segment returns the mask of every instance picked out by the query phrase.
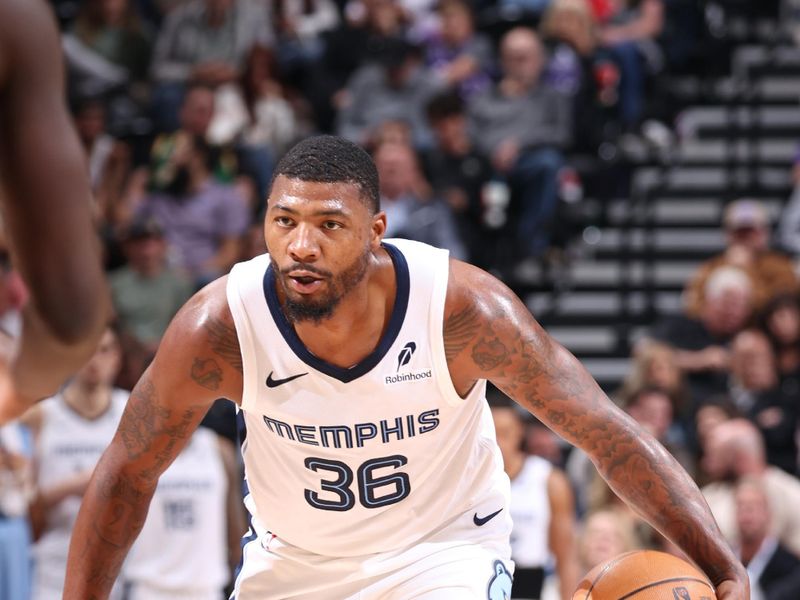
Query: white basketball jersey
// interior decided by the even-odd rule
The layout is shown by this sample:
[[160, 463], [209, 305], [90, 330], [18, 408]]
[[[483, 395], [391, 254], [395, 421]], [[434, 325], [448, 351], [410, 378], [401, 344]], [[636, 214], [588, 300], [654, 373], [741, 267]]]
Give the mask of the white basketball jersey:
[[219, 449], [218, 435], [203, 426], [194, 432], [189, 443], [160, 478], [143, 528], [126, 560], [121, 578], [135, 589], [139, 586], [163, 591], [216, 590], [218, 595], [228, 579], [227, 552], [226, 498], [228, 483]]
[[508, 481], [495, 440], [492, 418], [484, 397], [485, 381], [478, 382], [464, 399], [454, 389], [444, 354], [443, 315], [449, 269], [447, 252], [416, 242], [393, 240], [384, 244], [393, 261], [397, 279], [397, 294], [388, 326], [373, 353], [351, 368], [340, 368], [316, 358], [301, 342], [280, 308], [268, 255], [235, 266], [229, 276], [227, 292], [243, 356], [244, 384], [242, 407], [246, 431], [243, 453], [248, 494], [244, 502], [251, 513], [255, 536], [268, 530], [287, 542], [313, 553], [329, 556], [358, 556], [406, 547], [487, 499], [500, 509], [508, 507]]
[[543, 458], [536, 456], [531, 456], [526, 459], [522, 469], [511, 482], [511, 497], [510, 508], [513, 524], [511, 538], [512, 558], [518, 568], [546, 567], [550, 555], [549, 548], [549, 529], [551, 513], [547, 486], [548, 478], [552, 470], [551, 464]]
[[[89, 420], [74, 412], [59, 394], [41, 403], [42, 419], [35, 451], [38, 468], [37, 484], [40, 489], [50, 488], [79, 473], [89, 470], [93, 470], [115, 433], [129, 395], [125, 390], [113, 389], [109, 409], [95, 420]], [[35, 598], [47, 598], [47, 593], [40, 590], [62, 590], [64, 581], [70, 537], [83, 498], [76, 496], [70, 496], [51, 509], [47, 515], [46, 530], [34, 546], [33, 554], [36, 560]]]

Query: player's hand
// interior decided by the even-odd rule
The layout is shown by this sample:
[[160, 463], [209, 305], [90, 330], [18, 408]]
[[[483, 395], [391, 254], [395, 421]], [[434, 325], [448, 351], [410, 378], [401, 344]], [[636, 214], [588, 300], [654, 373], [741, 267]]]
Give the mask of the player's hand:
[[36, 402], [36, 398], [28, 397], [20, 393], [15, 384], [12, 374], [11, 366], [16, 349], [16, 344], [13, 338], [0, 331], [0, 425], [3, 425], [20, 416]]

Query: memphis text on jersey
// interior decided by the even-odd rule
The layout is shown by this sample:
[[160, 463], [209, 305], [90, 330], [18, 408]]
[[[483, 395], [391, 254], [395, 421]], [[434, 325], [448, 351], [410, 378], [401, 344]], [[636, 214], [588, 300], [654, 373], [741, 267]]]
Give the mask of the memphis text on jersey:
[[416, 414], [399, 416], [392, 419], [383, 419], [376, 423], [370, 422], [353, 424], [353, 426], [343, 425], [331, 425], [327, 426], [292, 424], [264, 415], [263, 420], [269, 430], [278, 437], [314, 446], [338, 448], [361, 448], [368, 444], [386, 444], [391, 441], [414, 437], [434, 430], [439, 424], [439, 409], [432, 409]]

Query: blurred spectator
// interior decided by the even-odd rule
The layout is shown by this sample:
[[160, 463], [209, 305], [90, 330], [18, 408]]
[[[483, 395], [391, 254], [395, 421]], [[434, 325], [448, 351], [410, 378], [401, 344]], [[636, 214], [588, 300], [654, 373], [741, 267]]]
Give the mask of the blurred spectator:
[[546, 10], [552, 0], [497, 0], [496, 3], [500, 9], [502, 14], [507, 14], [519, 18], [531, 20], [537, 20], [542, 13]]
[[709, 432], [703, 451], [702, 469], [714, 480], [701, 489], [722, 533], [731, 544], [738, 544], [735, 517], [735, 482], [741, 477], [752, 476], [762, 478], [774, 517], [772, 532], [793, 553], [800, 556], [800, 513], [797, 509], [800, 504], [800, 481], [782, 470], [767, 464], [763, 440], [760, 433], [752, 423], [744, 419], [735, 419], [719, 424]]
[[511, 536], [512, 559], [516, 565], [512, 594], [513, 598], [539, 599], [541, 594], [545, 572], [552, 556], [555, 560], [562, 600], [569, 600], [578, 578], [574, 532], [575, 528], [574, 499], [569, 483], [563, 472], [541, 457], [526, 455], [523, 449], [525, 425], [522, 415], [513, 404], [504, 403], [491, 406], [498, 445], [502, 453], [505, 469], [511, 480], [511, 497], [510, 510], [514, 525]]
[[[792, 181], [794, 188], [790, 198], [783, 208], [779, 221], [777, 235], [779, 243], [782, 249], [788, 252], [796, 259], [800, 258], [800, 147], [796, 152], [792, 172]], [[797, 10], [795, 14], [800, 15], [800, 10]], [[797, 32], [800, 33], [800, 27]]]
[[605, 509], [591, 513], [586, 518], [580, 533], [578, 543], [580, 573], [584, 574], [596, 566], [623, 553], [637, 549], [640, 545], [636, 537], [633, 517], [629, 512], [618, 509]]
[[342, 97], [337, 124], [337, 134], [363, 145], [369, 145], [376, 130], [383, 121], [398, 120], [408, 123], [411, 128], [414, 146], [421, 148], [430, 146], [431, 138], [425, 116], [425, 107], [432, 96], [441, 89], [442, 83], [431, 77], [423, 65], [419, 49], [403, 39], [387, 39], [373, 56], [374, 61], [359, 68], [352, 76]]
[[620, 113], [625, 124], [630, 127], [638, 124], [644, 112], [646, 73], [647, 68], [654, 72], [660, 70], [663, 65], [663, 57], [656, 40], [663, 30], [665, 6], [662, 0], [613, 0], [605, 4], [610, 7], [610, 11], [601, 18], [599, 33], [601, 43], [607, 47], [621, 67], [620, 94]]
[[277, 35], [277, 58], [283, 72], [291, 72], [297, 69], [303, 69], [307, 64], [318, 60], [324, 50], [323, 34], [337, 26], [339, 22], [339, 12], [333, 0], [272, 0], [272, 15]]
[[186, 137], [178, 140], [171, 159], [172, 175], [165, 192], [155, 192], [138, 199], [134, 194], [130, 200], [134, 205], [130, 207], [133, 220], [153, 219], [162, 225], [169, 249], [170, 264], [186, 270], [198, 287], [225, 273], [239, 257], [241, 239], [250, 222], [250, 211], [246, 200], [235, 187], [219, 183], [213, 179], [211, 170], [216, 162], [214, 150], [201, 137]]
[[800, 569], [800, 559], [785, 548], [772, 534], [772, 516], [769, 500], [763, 483], [756, 478], [745, 477], [737, 483], [735, 494], [736, 521], [739, 544], [737, 549], [739, 558], [747, 569], [751, 588], [751, 598], [766, 600], [772, 598], [772, 591], [784, 587], [786, 579]]
[[685, 439], [674, 423], [674, 404], [672, 399], [666, 391], [656, 387], [646, 387], [629, 397], [625, 406], [625, 410], [666, 448], [691, 475], [694, 471], [694, 461], [685, 444]]
[[325, 46], [323, 55], [311, 68], [305, 81], [304, 90], [312, 106], [318, 128], [323, 132], [333, 131], [337, 111], [347, 98], [345, 87], [356, 69], [382, 51], [383, 46], [392, 39], [405, 37], [407, 18], [401, 6], [394, 0], [366, 0], [348, 3], [345, 10], [346, 20], [342, 25], [324, 34]]
[[468, 99], [489, 86], [493, 63], [493, 55], [490, 41], [483, 35], [475, 31], [474, 18], [469, 0], [442, 0], [437, 6], [441, 19], [441, 25], [438, 32], [425, 42], [425, 61], [433, 76], [439, 78], [448, 87], [457, 87], [463, 98]]
[[620, 388], [614, 394], [614, 399], [622, 406], [626, 406], [630, 398], [644, 388], [655, 387], [665, 391], [669, 396], [672, 402], [674, 415], [679, 421], [678, 425], [685, 429], [686, 422], [690, 417], [690, 402], [689, 393], [684, 375], [677, 362], [676, 351], [671, 346], [650, 340], [645, 340], [635, 347], [632, 357], [632, 365]]
[[768, 340], [764, 334], [756, 330], [747, 330], [738, 334], [731, 344], [731, 370], [730, 395], [740, 412], [753, 421], [764, 437], [768, 463], [778, 467], [791, 474], [797, 474], [797, 464], [798, 448], [795, 437], [798, 423], [798, 404], [796, 395], [786, 395], [780, 387], [774, 356]]
[[697, 318], [682, 315], [661, 321], [650, 331], [650, 337], [674, 348], [677, 363], [686, 374], [692, 398], [693, 409], [707, 397], [727, 392], [727, 374], [729, 367], [729, 354], [728, 345], [732, 338], [747, 325], [752, 316], [753, 283], [747, 273], [738, 267], [724, 265], [714, 269], [704, 281], [703, 304], [699, 309]]
[[695, 273], [685, 289], [685, 304], [690, 315], [697, 316], [702, 308], [705, 282], [716, 268], [723, 265], [733, 265], [746, 270], [753, 282], [753, 305], [755, 310], [761, 310], [770, 299], [782, 293], [797, 293], [800, 288], [791, 260], [779, 252], [770, 250], [770, 228], [769, 217], [765, 208], [761, 203], [753, 200], [738, 200], [728, 205], [725, 211], [723, 221], [726, 239], [726, 248], [723, 253], [704, 262]]
[[153, 143], [150, 154], [149, 177], [147, 185], [151, 191], [167, 191], [174, 179], [177, 167], [175, 158], [188, 144], [188, 140], [193, 137], [201, 138], [212, 143], [214, 161], [212, 165], [212, 173], [215, 179], [223, 183], [234, 183], [238, 170], [238, 163], [235, 154], [230, 146], [219, 146], [210, 141], [210, 129], [216, 108], [215, 93], [211, 87], [199, 84], [192, 84], [187, 90], [182, 102], [179, 115], [180, 119], [180, 127], [176, 132], [158, 135]]
[[267, 252], [266, 243], [264, 237], [264, 231], [263, 218], [260, 218], [250, 225], [245, 236], [241, 254], [239, 261], [246, 261]]
[[[432, 148], [423, 154], [425, 168], [436, 195], [446, 201], [454, 214], [459, 233], [466, 244], [470, 262], [487, 268], [496, 263], [496, 247], [499, 242], [498, 231], [507, 218], [507, 205], [503, 210], [500, 220], [490, 223], [486, 222], [488, 207], [484, 206], [494, 174], [489, 160], [476, 150], [467, 129], [465, 104], [458, 94], [452, 91], [438, 95], [431, 100], [427, 107], [428, 118], [434, 133], [435, 143]], [[502, 186], [503, 182], [495, 182]]]
[[784, 392], [792, 394], [800, 394], [800, 384], [798, 380], [800, 376], [800, 298], [795, 294], [784, 294], [775, 297], [765, 306], [760, 316], [761, 327], [771, 341], [773, 349], [776, 355], [777, 366]]
[[[727, 394], [717, 394], [707, 398], [696, 408], [692, 424], [692, 435], [688, 438], [697, 461], [698, 467], [702, 464], [704, 450], [707, 446], [711, 432], [720, 424], [742, 416]], [[712, 479], [703, 469], [697, 468], [695, 479], [699, 486], [709, 483]]]
[[132, 547], [120, 574], [127, 600], [163, 600], [181, 598], [196, 600], [218, 600], [230, 580], [241, 555], [240, 540], [246, 529], [241, 493], [241, 477], [237, 465], [234, 443], [201, 426], [192, 434], [186, 446], [159, 479], [144, 525]]
[[518, 27], [508, 32], [501, 41], [502, 78], [496, 86], [475, 98], [470, 105], [471, 126], [478, 148], [490, 158], [497, 171], [507, 177], [518, 205], [517, 240], [523, 253], [528, 256], [541, 256], [549, 245], [551, 222], [558, 202], [558, 173], [564, 162], [561, 150], [569, 145], [571, 138], [571, 118], [569, 105], [560, 94], [539, 83], [545, 59], [544, 51], [536, 33], [528, 28]]
[[441, 200], [430, 197], [430, 187], [421, 172], [415, 152], [410, 145], [397, 142], [391, 142], [380, 145], [373, 154], [380, 181], [381, 209], [387, 213], [387, 237], [402, 237], [427, 243], [450, 250], [452, 256], [463, 259], [466, 254], [464, 245], [458, 234], [449, 206]]
[[69, 30], [65, 32], [62, 38], [73, 93], [80, 96], [95, 95], [113, 92], [132, 93], [131, 84], [145, 81], [151, 53], [151, 42], [143, 26], [139, 21], [131, 0], [86, 0], [80, 4], [78, 16]]
[[172, 131], [179, 126], [178, 111], [188, 82], [200, 82], [214, 87], [238, 79], [248, 54], [254, 45], [272, 46], [273, 35], [265, 3], [252, 0], [192, 0], [172, 11], [166, 19], [157, 39], [152, 64], [152, 76], [156, 83], [153, 95], [153, 110], [161, 130]]
[[408, 37], [411, 39], [418, 42], [428, 37], [435, 31], [439, 30], [441, 26], [441, 20], [438, 12], [439, 2], [436, 0], [396, 0], [397, 4], [402, 8], [405, 18], [409, 25]]
[[125, 352], [124, 378], [119, 384], [135, 384], [154, 354], [162, 336], [172, 318], [192, 293], [192, 284], [183, 274], [169, 267], [167, 263], [167, 247], [161, 226], [154, 220], [142, 220], [132, 224], [124, 234], [122, 242], [127, 264], [111, 273], [109, 279], [114, 308], [121, 331], [121, 342]]
[[[28, 516], [28, 503], [32, 492], [33, 478], [31, 454], [33, 450], [29, 432], [16, 421], [0, 427], [0, 600], [26, 600], [30, 598], [31, 584], [31, 534]], [[13, 339], [20, 335], [22, 326], [21, 310], [27, 300], [27, 291], [18, 273], [11, 268], [10, 259], [4, 240], [0, 240], [0, 344], [11, 344]]]
[[276, 156], [280, 156], [301, 134], [301, 124], [295, 109], [290, 91], [284, 87], [279, 78], [272, 51], [262, 47], [254, 47], [248, 57], [239, 85], [229, 84], [220, 87], [217, 92], [214, 116], [209, 126], [208, 136], [211, 141], [220, 144], [236, 144], [242, 170], [250, 175], [255, 180], [260, 206], [265, 200]]
[[598, 48], [597, 33], [588, 3], [584, 0], [554, 0], [549, 6], [542, 19], [540, 30], [549, 55], [543, 78], [546, 84], [571, 99], [574, 138], [572, 146], [574, 150], [595, 153], [600, 144], [614, 137], [618, 118], [618, 90], [615, 80], [620, 76], [607, 51]]
[[36, 476], [36, 495], [30, 507], [35, 539], [34, 553], [35, 561], [33, 600], [51, 600], [62, 597], [70, 537], [82, 498], [97, 462], [114, 435], [128, 397], [127, 391], [112, 387], [120, 362], [120, 349], [115, 334], [109, 329], [105, 333], [95, 354], [60, 394], [37, 405], [25, 417], [34, 437]]
[[557, 467], [563, 468], [564, 464], [564, 450], [568, 448], [562, 439], [550, 429], [539, 421], [534, 419], [527, 426], [525, 435], [524, 448], [527, 453], [532, 455], [541, 457]]
[[104, 102], [98, 98], [85, 98], [77, 101], [73, 111], [75, 125], [81, 142], [85, 150], [88, 164], [88, 171], [94, 196], [95, 218], [100, 226], [112, 226], [116, 224], [118, 206], [122, 199], [131, 169], [131, 158], [129, 149], [125, 144], [114, 139], [107, 131], [106, 108]]
[[17, 423], [13, 422], [4, 426], [0, 426], [0, 600], [28, 600], [31, 592], [31, 567], [30, 552], [31, 538], [30, 527], [27, 516], [29, 499], [32, 490], [31, 445], [27, 431]]

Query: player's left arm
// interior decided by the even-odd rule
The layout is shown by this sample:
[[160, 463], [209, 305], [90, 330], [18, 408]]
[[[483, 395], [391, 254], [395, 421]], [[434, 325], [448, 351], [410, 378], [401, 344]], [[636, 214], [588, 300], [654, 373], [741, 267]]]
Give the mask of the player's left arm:
[[585, 451], [612, 489], [637, 512], [663, 534], [681, 547], [706, 573], [717, 587], [720, 600], [743, 600], [749, 598], [749, 584], [745, 571], [723, 538], [701, 493], [688, 474], [662, 446], [630, 417], [612, 403], [579, 361], [545, 332], [521, 301], [503, 284], [485, 272], [457, 261], [451, 261], [444, 321], [444, 344], [452, 379], [459, 393], [464, 394], [480, 379], [488, 379], [566, 440]]

